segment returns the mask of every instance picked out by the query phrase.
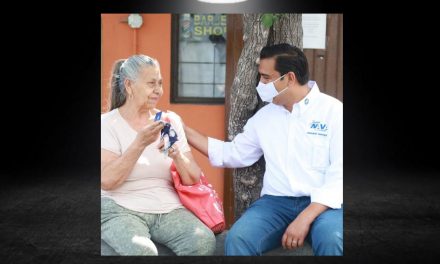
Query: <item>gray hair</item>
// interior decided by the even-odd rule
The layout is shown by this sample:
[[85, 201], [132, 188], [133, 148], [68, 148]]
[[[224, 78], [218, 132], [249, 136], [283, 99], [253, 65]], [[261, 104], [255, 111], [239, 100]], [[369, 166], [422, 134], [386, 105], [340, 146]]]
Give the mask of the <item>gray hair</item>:
[[124, 59], [117, 60], [114, 64], [112, 72], [111, 83], [111, 103], [110, 110], [117, 108], [125, 104], [127, 98], [127, 94], [124, 83], [126, 79], [133, 81], [137, 80], [137, 79], [142, 68], [149, 66], [159, 67], [159, 64], [157, 60], [148, 56], [140, 54], [142, 55], [134, 55], [124, 60]]

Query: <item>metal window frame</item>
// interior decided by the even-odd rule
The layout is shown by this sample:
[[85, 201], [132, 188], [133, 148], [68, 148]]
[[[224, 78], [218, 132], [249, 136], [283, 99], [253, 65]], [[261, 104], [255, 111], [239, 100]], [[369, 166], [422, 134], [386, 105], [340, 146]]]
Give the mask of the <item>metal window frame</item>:
[[205, 97], [190, 97], [180, 96], [178, 93], [178, 83], [179, 51], [179, 14], [172, 14], [171, 37], [171, 91], [171, 97], [170, 99], [171, 103], [188, 104], [199, 104], [220, 105], [225, 103], [225, 98]]

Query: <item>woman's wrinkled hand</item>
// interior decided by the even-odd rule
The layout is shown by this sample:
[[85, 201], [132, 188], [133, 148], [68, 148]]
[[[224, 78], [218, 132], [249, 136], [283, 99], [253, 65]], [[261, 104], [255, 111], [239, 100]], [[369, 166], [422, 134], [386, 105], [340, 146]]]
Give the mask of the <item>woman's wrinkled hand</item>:
[[136, 138], [143, 147], [145, 147], [156, 141], [160, 134], [160, 131], [163, 129], [164, 125], [160, 122], [157, 121], [153, 123], [146, 126], [139, 131]]
[[[177, 145], [178, 144], [173, 144], [167, 151], [167, 155], [174, 160], [180, 157], [180, 151]], [[160, 151], [163, 152], [165, 147], [165, 141], [162, 139], [159, 143], [159, 145], [157, 146]]]

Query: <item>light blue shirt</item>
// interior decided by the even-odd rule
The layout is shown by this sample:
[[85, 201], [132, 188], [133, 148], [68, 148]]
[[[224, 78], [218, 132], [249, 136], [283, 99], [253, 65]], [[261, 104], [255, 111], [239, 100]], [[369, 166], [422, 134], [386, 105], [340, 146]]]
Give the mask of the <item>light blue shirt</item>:
[[246, 123], [243, 133], [238, 134], [231, 142], [225, 142], [212, 138], [208, 138], [208, 153], [210, 162], [214, 166], [235, 168], [251, 166], [264, 154], [266, 164], [261, 195], [290, 196], [296, 197], [303, 196], [311, 196], [311, 202], [319, 203], [332, 208], [341, 208], [343, 201], [343, 104], [335, 98], [320, 92], [316, 82], [310, 80], [308, 84], [311, 89], [307, 96], [293, 106], [292, 112], [287, 111], [284, 107], [270, 103], [261, 109]]

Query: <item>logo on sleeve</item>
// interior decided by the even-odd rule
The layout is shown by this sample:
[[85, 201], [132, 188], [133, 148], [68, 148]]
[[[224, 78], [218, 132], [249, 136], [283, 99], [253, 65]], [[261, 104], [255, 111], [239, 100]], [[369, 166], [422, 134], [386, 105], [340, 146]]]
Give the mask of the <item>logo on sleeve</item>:
[[327, 136], [328, 127], [327, 124], [324, 123], [319, 121], [312, 121], [309, 125], [309, 130], [307, 133], [307, 134], [316, 135]]

